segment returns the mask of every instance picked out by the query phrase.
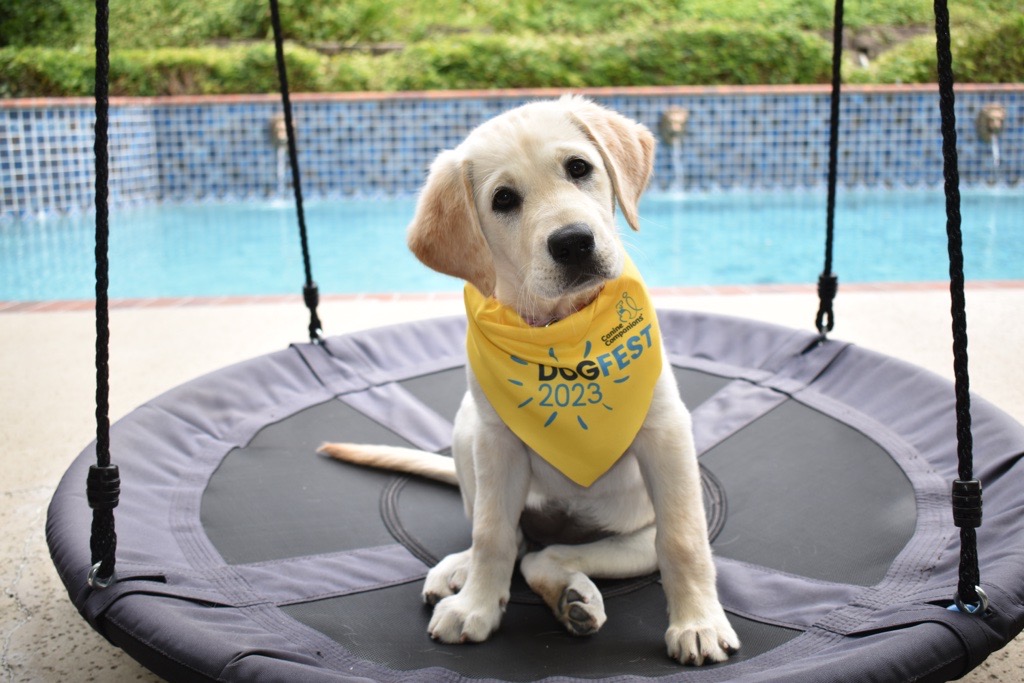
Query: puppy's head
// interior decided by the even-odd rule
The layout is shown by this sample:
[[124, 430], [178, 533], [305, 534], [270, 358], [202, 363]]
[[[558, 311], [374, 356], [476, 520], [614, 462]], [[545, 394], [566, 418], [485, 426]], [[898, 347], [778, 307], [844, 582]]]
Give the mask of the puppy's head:
[[432, 166], [408, 234], [410, 249], [430, 268], [462, 278], [515, 309], [528, 321], [569, 313], [573, 307], [592, 298], [605, 281], [621, 275], [623, 254], [613, 217], [616, 200], [631, 228], [638, 229], [637, 204], [651, 174], [655, 140], [645, 127], [577, 96], [558, 100], [529, 104], [502, 115], [478, 127], [455, 149], [441, 153]]

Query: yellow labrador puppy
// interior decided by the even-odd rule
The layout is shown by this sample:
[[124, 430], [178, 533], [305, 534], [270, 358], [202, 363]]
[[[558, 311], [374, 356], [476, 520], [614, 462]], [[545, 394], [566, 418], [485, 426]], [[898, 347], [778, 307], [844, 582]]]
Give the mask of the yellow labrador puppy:
[[647, 128], [577, 96], [523, 105], [483, 124], [455, 149], [442, 152], [433, 164], [408, 233], [409, 248], [430, 268], [467, 280], [469, 388], [455, 420], [452, 458], [407, 449], [353, 444], [324, 444], [323, 452], [346, 461], [412, 473], [459, 485], [472, 526], [472, 547], [444, 558], [426, 577], [423, 597], [434, 609], [428, 633], [444, 643], [482, 642], [499, 627], [517, 557], [524, 577], [572, 635], [595, 633], [606, 620], [602, 596], [591, 579], [635, 577], [660, 569], [668, 604], [669, 626], [665, 637], [669, 656], [689, 665], [723, 661], [741, 645], [718, 600], [689, 416], [659, 341], [655, 312], [616, 232], [616, 201], [632, 229], [638, 229], [637, 204], [652, 171], [655, 141]]

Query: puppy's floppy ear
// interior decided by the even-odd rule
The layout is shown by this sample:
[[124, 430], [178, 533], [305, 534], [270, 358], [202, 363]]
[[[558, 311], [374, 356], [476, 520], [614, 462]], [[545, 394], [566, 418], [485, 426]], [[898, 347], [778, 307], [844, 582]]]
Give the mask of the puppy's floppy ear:
[[643, 125], [587, 100], [577, 97], [563, 98], [577, 124], [596, 145], [609, 172], [615, 196], [628, 223], [633, 230], [639, 230], [637, 205], [649, 181], [653, 168], [655, 140], [650, 131]]
[[409, 248], [425, 265], [439, 272], [464, 279], [471, 283], [485, 295], [493, 293], [495, 278], [493, 260], [481, 229], [473, 198], [467, 162], [461, 160], [455, 151], [449, 150], [441, 153], [432, 164], [426, 184], [419, 198], [414, 218], [408, 229], [407, 240]]

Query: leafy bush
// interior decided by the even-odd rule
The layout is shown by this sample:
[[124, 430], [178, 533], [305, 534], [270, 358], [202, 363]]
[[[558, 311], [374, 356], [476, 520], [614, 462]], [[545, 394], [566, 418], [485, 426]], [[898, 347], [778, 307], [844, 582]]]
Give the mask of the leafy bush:
[[[829, 48], [824, 40], [794, 31], [747, 28], [740, 30], [699, 25], [670, 27], [657, 33], [643, 32], [586, 39], [569, 36], [526, 36], [473, 35], [418, 42], [401, 52], [374, 57], [357, 53], [344, 53], [330, 57], [290, 44], [287, 51], [290, 88], [297, 92], [327, 90], [383, 90], [611, 86], [704, 83], [750, 84], [765, 83], [820, 82], [828, 79]], [[111, 93], [117, 95], [155, 95], [272, 92], [278, 90], [272, 44], [263, 43], [222, 48], [161, 48], [150, 50], [119, 50], [111, 53]], [[89, 94], [94, 71], [92, 51], [68, 52], [41, 48], [7, 49], [0, 50], [0, 75], [8, 96]]]
[[[398, 0], [360, 0], [343, 2], [336, 0], [278, 0], [284, 35], [305, 42], [335, 42], [342, 43], [382, 41], [399, 39], [402, 13], [408, 11], [405, 5]], [[218, 32], [222, 37], [269, 38], [272, 34], [267, 0], [225, 0], [219, 0], [218, 4], [224, 6], [216, 14], [225, 24]], [[237, 21], [237, 26], [230, 26], [231, 20]]]
[[[266, 39], [272, 34], [267, 0], [110, 0], [110, 37], [112, 45], [119, 48], [198, 47], [216, 40], [235, 40]], [[328, 41], [340, 43], [407, 40], [433, 23], [431, 8], [398, 0], [279, 0], [283, 28], [287, 36], [308, 42]], [[0, 46], [88, 47], [93, 44], [94, 0], [46, 0], [39, 2], [24, 0], [3, 0], [0, 4]], [[455, 3], [441, 1], [436, 11], [445, 6], [440, 18], [444, 23], [464, 13]]]
[[95, 77], [95, 52], [83, 50], [57, 50], [33, 47], [23, 49], [7, 47], [0, 49], [0, 97], [64, 96], [87, 95], [93, 92]]
[[991, 31], [969, 36], [963, 41], [963, 47], [954, 55], [956, 76], [962, 81], [991, 83], [996, 82], [1024, 82], [1024, 34], [1024, 15], [1017, 14]]
[[462, 37], [458, 39], [424, 41], [416, 44], [391, 59], [382, 89], [395, 90], [499, 88], [584, 85], [580, 74], [581, 58], [585, 50], [581, 40], [569, 37], [546, 40], [541, 38], [491, 35]]
[[845, 24], [852, 27], [875, 26], [909, 26], [927, 24], [934, 22], [933, 7], [933, 0], [867, 0], [865, 1], [846, 3], [844, 9], [844, 18]]
[[476, 36], [455, 40], [418, 42], [391, 61], [391, 79], [383, 84], [383, 89], [407, 90], [445, 88], [626, 86], [634, 85], [804, 83], [823, 82], [829, 78], [830, 49], [824, 40], [794, 31], [697, 25], [584, 39], [570, 36]]
[[[110, 56], [110, 95], [145, 96], [275, 92], [279, 90], [273, 45], [255, 45], [246, 47], [214, 48], [162, 48], [151, 50], [124, 50], [112, 52]], [[66, 51], [41, 48], [0, 48], [0, 97], [54, 96], [85, 96], [93, 93], [95, 75], [95, 51]], [[296, 91], [322, 90], [326, 76], [324, 60], [319, 54], [289, 45], [286, 55], [290, 88]]]
[[92, 45], [94, 21], [94, 5], [86, 0], [49, 0], [45, 2], [31, 2], [15, 0], [7, 0], [0, 4], [0, 48], [8, 46], [47, 46], [67, 49]]
[[381, 72], [387, 59], [360, 53], [354, 53], [338, 56], [327, 60], [323, 76], [323, 91], [336, 92], [358, 92], [384, 89], [384, 80]]
[[[561, 87], [697, 84], [768, 84], [828, 82], [833, 0], [618, 0], [609, 3], [590, 0], [416, 0], [279, 0], [286, 35], [306, 46], [288, 45], [290, 84], [295, 91], [445, 89], [548, 86]], [[112, 93], [137, 95], [267, 92], [277, 91], [267, 0], [111, 0]], [[91, 94], [93, 74], [92, 38], [93, 0], [0, 0], [0, 97]], [[955, 67], [959, 81], [1024, 81], [1022, 0], [975, 0], [952, 7]], [[887, 52], [866, 70], [845, 64], [849, 82], [934, 82], [934, 39], [926, 36], [908, 41]], [[846, 22], [849, 27], [918, 27], [932, 22], [932, 0], [860, 0], [847, 6]], [[381, 40], [399, 44], [401, 51], [377, 55], [364, 48]]]
[[[955, 78], [960, 82], [994, 83], [1024, 81], [1024, 52], [1020, 47], [1024, 42], [1024, 16], [1013, 16], [997, 26], [963, 35], [954, 34], [951, 46]], [[913, 39], [885, 53], [868, 69], [846, 69], [846, 76], [851, 82], [868, 83], [924, 83], [937, 81], [937, 70], [934, 34]]]
[[912, 83], [935, 82], [937, 77], [935, 51], [935, 35], [924, 35], [912, 39], [895, 48], [884, 53], [868, 68], [855, 68], [848, 62], [844, 63], [843, 79], [852, 83]]
[[599, 85], [626, 85], [723, 84], [732, 85], [824, 82], [828, 80], [831, 51], [829, 44], [816, 36], [786, 29], [753, 28], [698, 25], [671, 28], [662, 32], [636, 34], [621, 42], [611, 41], [603, 45], [595, 60], [594, 68], [601, 76]]
[[[410, 43], [432, 37], [465, 33], [517, 35], [562, 33], [577, 36], [630, 32], [681, 23], [706, 22], [765, 27], [785, 27], [820, 32], [831, 29], [835, 0], [606, 0], [467, 0], [460, 2], [449, 0], [279, 0], [285, 33], [296, 41], [345, 43], [385, 41]], [[195, 47], [217, 40], [266, 39], [270, 33], [267, 0], [110, 0], [111, 43], [118, 48]], [[94, 4], [92, 0], [6, 0], [0, 3], [0, 46], [90, 47], [92, 43]], [[860, 0], [845, 5], [845, 21], [848, 27], [930, 25], [933, 20], [932, 0]], [[996, 17], [1020, 16], [1022, 0], [973, 0], [952, 6], [954, 26], [979, 26]]]

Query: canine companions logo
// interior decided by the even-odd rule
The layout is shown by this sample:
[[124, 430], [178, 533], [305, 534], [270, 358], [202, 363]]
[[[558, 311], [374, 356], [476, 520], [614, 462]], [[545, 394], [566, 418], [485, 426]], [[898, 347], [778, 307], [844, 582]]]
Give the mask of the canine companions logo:
[[608, 283], [592, 304], [567, 318], [542, 328], [528, 326], [515, 312], [484, 296], [471, 286], [466, 287], [465, 298], [468, 317], [467, 352], [475, 374], [492, 406], [516, 435], [563, 474], [582, 486], [589, 486], [614, 465], [634, 439], [646, 416], [662, 366], [661, 340], [656, 317], [644, 315], [651, 306], [647, 292], [633, 263], [627, 260], [622, 277]]
[[617, 310], [620, 322], [625, 323], [634, 318], [642, 310], [630, 295], [629, 292], [623, 292], [621, 300], [618, 305]]

